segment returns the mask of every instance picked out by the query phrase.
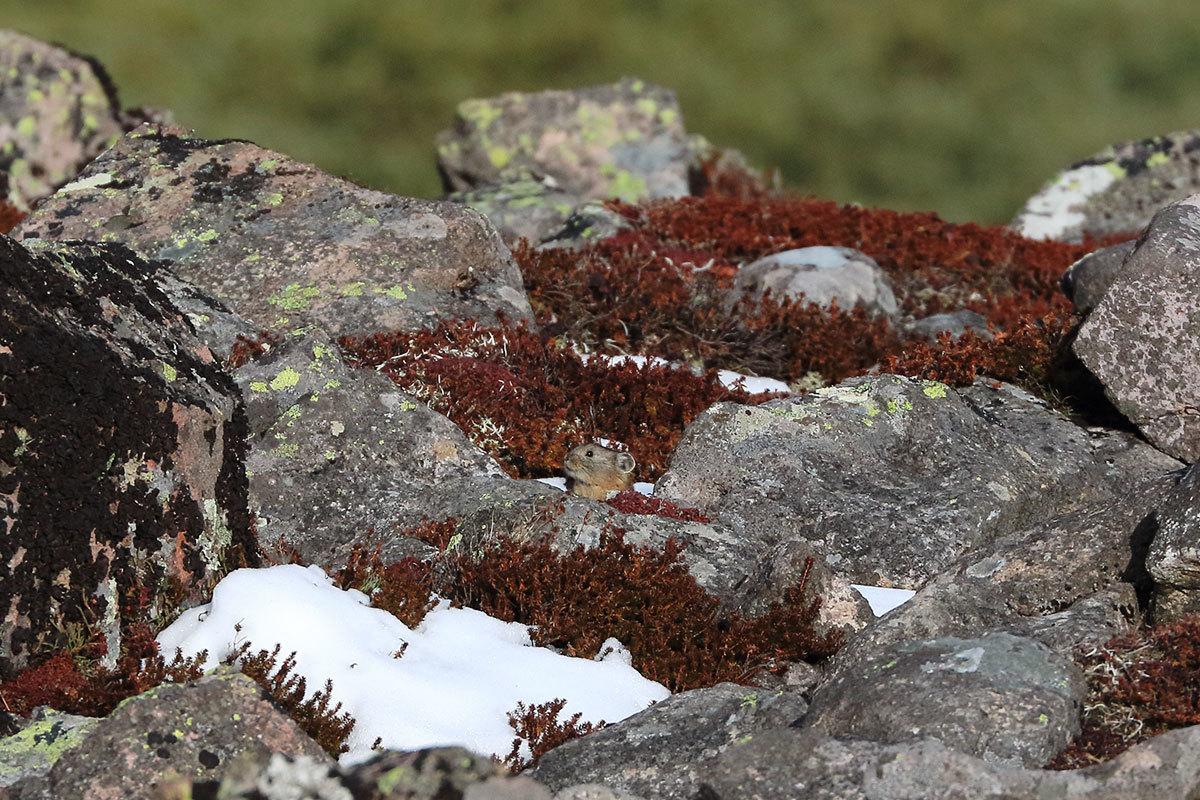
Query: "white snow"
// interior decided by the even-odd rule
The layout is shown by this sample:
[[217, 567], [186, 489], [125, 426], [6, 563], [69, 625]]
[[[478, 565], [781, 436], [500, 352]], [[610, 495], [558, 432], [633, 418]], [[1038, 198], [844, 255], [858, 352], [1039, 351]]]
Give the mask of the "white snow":
[[868, 602], [873, 613], [878, 617], [903, 604], [916, 593], [912, 590], [852, 584], [851, 588], [857, 590]]
[[729, 389], [740, 388], [747, 392], [754, 394], [765, 392], [774, 392], [791, 393], [787, 384], [776, 379], [752, 376], [748, 376], [728, 370], [718, 370], [718, 378], [723, 386]]
[[499, 621], [473, 609], [453, 609], [443, 600], [414, 631], [385, 611], [371, 608], [363, 592], [338, 589], [320, 568], [285, 565], [261, 569], [239, 569], [229, 574], [215, 588], [211, 604], [189, 610], [158, 636], [160, 650], [169, 662], [178, 647], [186, 657], [208, 650], [207, 666], [213, 667], [245, 641], [252, 643], [251, 653], [281, 645], [280, 660], [295, 650], [295, 674], [304, 676], [310, 695], [333, 679], [333, 697], [356, 721], [342, 765], [358, 764], [371, 756], [371, 744], [380, 736], [384, 748], [405, 749], [457, 744], [478, 752], [507, 756], [515, 735], [505, 716], [521, 702], [528, 706], [563, 697], [568, 702], [558, 717], [562, 722], [578, 711], [582, 722], [616, 722], [670, 695], [666, 687], [643, 677], [630, 666], [629, 653], [614, 639], [606, 642], [601, 661], [568, 657], [531, 645], [527, 626]]

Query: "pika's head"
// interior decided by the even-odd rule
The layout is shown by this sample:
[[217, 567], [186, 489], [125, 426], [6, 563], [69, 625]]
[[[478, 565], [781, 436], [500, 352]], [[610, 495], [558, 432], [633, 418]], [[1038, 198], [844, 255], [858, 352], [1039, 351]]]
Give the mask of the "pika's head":
[[632, 484], [632, 474], [636, 466], [636, 461], [630, 454], [614, 450], [593, 442], [576, 447], [569, 452], [564, 460], [564, 471], [568, 477], [575, 481], [607, 489], [626, 489]]

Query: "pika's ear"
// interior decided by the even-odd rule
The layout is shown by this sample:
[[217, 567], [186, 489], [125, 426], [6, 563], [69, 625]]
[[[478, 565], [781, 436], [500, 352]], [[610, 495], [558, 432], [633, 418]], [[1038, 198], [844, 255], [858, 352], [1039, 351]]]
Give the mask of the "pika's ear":
[[629, 453], [621, 453], [617, 455], [616, 464], [619, 470], [624, 473], [632, 473], [636, 465], [635, 459]]

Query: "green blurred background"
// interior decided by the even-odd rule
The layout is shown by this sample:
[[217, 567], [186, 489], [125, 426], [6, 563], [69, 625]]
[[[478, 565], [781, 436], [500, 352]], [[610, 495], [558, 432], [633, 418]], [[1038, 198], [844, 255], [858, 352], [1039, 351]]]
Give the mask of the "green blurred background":
[[822, 197], [904, 210], [936, 210], [948, 219], [1006, 223], [1029, 195], [1058, 170], [1114, 142], [1200, 126], [1200, 9], [1187, 0], [925, 0], [878, 2], [863, 0], [590, 0], [580, 3], [547, 0], [164, 0], [6, 0], [0, 24], [98, 57], [108, 68], [127, 106], [148, 104], [172, 109], [178, 121], [209, 137], [247, 138], [370, 186], [402, 194], [433, 196], [441, 192], [434, 165], [433, 134], [451, 124], [458, 101], [513, 90], [578, 87], [635, 75], [677, 90], [688, 130], [746, 153], [755, 165], [780, 168], [787, 187]]

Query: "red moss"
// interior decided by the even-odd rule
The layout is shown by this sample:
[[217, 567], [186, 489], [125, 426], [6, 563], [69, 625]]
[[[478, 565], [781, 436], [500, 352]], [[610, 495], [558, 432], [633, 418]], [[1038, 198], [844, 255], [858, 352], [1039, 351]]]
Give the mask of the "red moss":
[[655, 366], [609, 366], [597, 360], [590, 362], [523, 328], [484, 328], [471, 321], [445, 322], [432, 331], [396, 332], [360, 338], [344, 337], [338, 341], [351, 364], [380, 370], [405, 390], [421, 398], [460, 426], [473, 442], [491, 454], [515, 477], [542, 477], [556, 474], [568, 450], [582, 441], [602, 437], [624, 442], [637, 461], [643, 479], [652, 480], [661, 474], [686, 425], [713, 403], [725, 400], [751, 401], [768, 397], [723, 389], [713, 371], [699, 377], [687, 370]]
[[1081, 657], [1080, 663], [1088, 676], [1089, 690], [1082, 735], [1050, 764], [1051, 768], [1068, 769], [1110, 759], [1137, 743], [1169, 730], [1200, 724], [1200, 616], [1193, 616], [1117, 638]]
[[557, 556], [547, 540], [534, 544], [502, 539], [480, 559], [458, 553], [439, 594], [502, 619], [530, 625], [535, 643], [559, 648], [572, 655], [594, 657], [607, 637], [615, 637], [630, 649], [635, 669], [675, 691], [711, 686], [723, 681], [747, 682], [761, 670], [775, 668], [785, 661], [819, 660], [833, 653], [842, 644], [839, 634], [817, 635], [813, 627], [821, 600], [806, 597], [807, 569], [800, 583], [766, 614], [755, 618], [719, 614], [719, 601], [697, 585], [681, 559], [681, 545], [669, 539], [662, 551], [625, 543], [621, 531], [605, 531], [596, 547]]
[[7, 235], [23, 220], [26, 214], [15, 207], [0, 200], [0, 234]]
[[[410, 628], [416, 628], [436, 602], [432, 598], [432, 570], [431, 565], [413, 558], [406, 558], [385, 566], [381, 558], [381, 545], [377, 545], [373, 550], [367, 551], [357, 547], [351, 552], [347, 566], [333, 575], [336, 586], [342, 589], [356, 589], [364, 592], [370, 599], [372, 606], [389, 612]], [[452, 519], [447, 521], [452, 529]]]
[[[558, 715], [566, 704], [565, 699], [557, 698], [546, 703], [527, 706], [519, 701], [515, 710], [507, 713], [508, 722], [517, 734], [509, 754], [505, 757], [504, 762], [514, 774], [537, 765], [542, 755], [568, 741], [593, 732], [607, 724], [602, 720], [595, 724], [588, 722], [580, 724], [581, 713], [574, 714], [564, 723], [558, 722]], [[528, 743], [532, 757], [527, 760], [519, 754], [522, 743]]]
[[227, 369], [234, 370], [260, 357], [283, 341], [283, 336], [264, 329], [257, 338], [251, 339], [241, 334], [237, 336], [226, 364]]
[[709, 517], [699, 510], [692, 508], [682, 508], [669, 501], [655, 497], [647, 496], [635, 491], [624, 491], [605, 501], [611, 506], [624, 513], [644, 515], [653, 515], [689, 521], [706, 523], [710, 521]]

